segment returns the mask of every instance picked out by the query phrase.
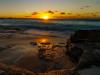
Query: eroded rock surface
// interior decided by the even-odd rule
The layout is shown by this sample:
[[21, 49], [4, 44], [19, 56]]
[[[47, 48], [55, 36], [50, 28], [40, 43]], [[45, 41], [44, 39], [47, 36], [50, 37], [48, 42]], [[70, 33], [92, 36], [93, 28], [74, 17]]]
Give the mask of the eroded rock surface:
[[[69, 53], [68, 53], [71, 59], [75, 61], [77, 61], [76, 66], [77, 71], [81, 72], [80, 75], [91, 75], [92, 72], [92, 75], [96, 75], [94, 74], [98, 75], [100, 74], [100, 72], [98, 72], [98, 74], [95, 73], [96, 69], [98, 68], [100, 71], [100, 30], [78, 30], [80, 31], [75, 31], [77, 32], [73, 35], [71, 37], [67, 43], [66, 49], [67, 48]], [[92, 66], [96, 66], [97, 68], [93, 68]], [[88, 70], [89, 72], [91, 68], [91, 73], [88, 73]]]

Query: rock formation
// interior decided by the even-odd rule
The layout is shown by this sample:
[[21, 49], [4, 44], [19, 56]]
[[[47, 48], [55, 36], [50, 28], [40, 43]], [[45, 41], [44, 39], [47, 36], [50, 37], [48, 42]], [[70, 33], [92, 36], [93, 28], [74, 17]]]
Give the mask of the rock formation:
[[[76, 33], [70, 37], [69, 41], [67, 43], [66, 47], [68, 50], [67, 54], [68, 54], [71, 59], [72, 60], [76, 61], [76, 68], [74, 69], [78, 70], [82, 70], [81, 69], [83, 70], [89, 68], [93, 67], [91, 66], [95, 66], [99, 67], [99, 71], [100, 69], [100, 30], [78, 30], [80, 31], [76, 31]], [[92, 75], [90, 74], [86, 74], [85, 72], [85, 75]], [[99, 73], [98, 75], [100, 74], [100, 71]], [[92, 70], [91, 72], [93, 72]], [[82, 75], [84, 75], [83, 73]]]

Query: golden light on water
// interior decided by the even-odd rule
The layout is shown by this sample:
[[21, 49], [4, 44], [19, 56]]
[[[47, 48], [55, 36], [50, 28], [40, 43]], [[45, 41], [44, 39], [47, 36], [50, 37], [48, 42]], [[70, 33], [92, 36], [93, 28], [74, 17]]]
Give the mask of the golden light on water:
[[38, 37], [37, 42], [41, 43], [45, 43], [49, 41], [48, 38], [39, 38]]
[[43, 43], [48, 42], [48, 39], [44, 38], [39, 41]]

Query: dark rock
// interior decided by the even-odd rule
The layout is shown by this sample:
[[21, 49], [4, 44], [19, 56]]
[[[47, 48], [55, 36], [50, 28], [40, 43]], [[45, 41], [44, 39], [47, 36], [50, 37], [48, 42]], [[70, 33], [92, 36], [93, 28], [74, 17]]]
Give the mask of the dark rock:
[[85, 42], [100, 42], [100, 30], [79, 30], [78, 32], [77, 30], [75, 34], [71, 36], [71, 42], [75, 43], [80, 42], [84, 43]]
[[5, 71], [1, 70], [0, 71], [0, 75], [8, 75]]
[[75, 62], [73, 63], [78, 63], [79, 60], [83, 52], [83, 49], [76, 47], [72, 47], [67, 53], [68, 56], [70, 57], [71, 61]]
[[82, 69], [89, 68], [93, 65], [98, 66], [100, 67], [100, 30], [78, 30], [80, 31], [75, 31], [77, 32], [73, 35], [71, 37], [67, 43], [66, 49], [67, 47], [69, 57], [77, 61], [76, 69], [77, 68], [78, 69]]
[[65, 50], [63, 50], [63, 47], [58, 45], [54, 45], [56, 46], [53, 46], [53, 48], [48, 50], [43, 49], [39, 49], [40, 60], [42, 61], [40, 61], [42, 65], [43, 70], [42, 68], [43, 72], [54, 70], [68, 69], [74, 68], [73, 67], [75, 66], [73, 62], [68, 59], [70, 58], [66, 56]]
[[33, 46], [36, 46], [38, 44], [35, 42], [31, 42], [29, 43]]
[[80, 75], [100, 75], [100, 67], [92, 66], [92, 67], [85, 69], [80, 70], [78, 71]]

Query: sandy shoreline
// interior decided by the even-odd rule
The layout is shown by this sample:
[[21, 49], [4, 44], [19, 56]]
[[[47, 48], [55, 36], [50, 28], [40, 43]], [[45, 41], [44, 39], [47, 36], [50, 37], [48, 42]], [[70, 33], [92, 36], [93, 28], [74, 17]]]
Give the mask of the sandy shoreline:
[[9, 64], [12, 65], [16, 65], [20, 67], [25, 68], [30, 70], [35, 69], [39, 66], [36, 65], [40, 65], [38, 58], [39, 58], [38, 55], [38, 48], [37, 46], [33, 46], [29, 43], [36, 41], [37, 41], [37, 39], [45, 38], [49, 40], [51, 42], [56, 45], [61, 44], [63, 43], [65, 46], [66, 40], [66, 38], [69, 38], [62, 35], [58, 34], [49, 35], [51, 34], [43, 36], [42, 35], [42, 34], [37, 36], [37, 34], [35, 37], [33, 33], [20, 33], [16, 32], [18, 33], [0, 33], [0, 48], [2, 48], [1, 52], [0, 53], [0, 62], [3, 63]]

